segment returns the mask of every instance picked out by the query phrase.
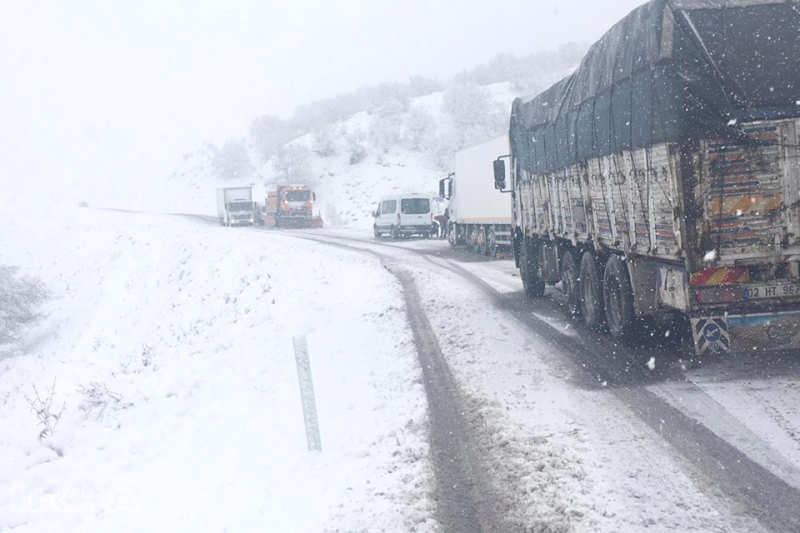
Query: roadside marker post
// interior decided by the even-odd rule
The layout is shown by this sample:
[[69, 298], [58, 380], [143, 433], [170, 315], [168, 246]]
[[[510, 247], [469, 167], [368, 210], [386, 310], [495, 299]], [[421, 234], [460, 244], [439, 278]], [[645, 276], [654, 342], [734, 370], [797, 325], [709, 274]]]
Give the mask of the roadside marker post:
[[311, 372], [307, 341], [305, 336], [293, 337], [293, 342], [295, 354], [298, 378], [304, 418], [308, 449], [310, 451], [322, 451], [313, 384]]

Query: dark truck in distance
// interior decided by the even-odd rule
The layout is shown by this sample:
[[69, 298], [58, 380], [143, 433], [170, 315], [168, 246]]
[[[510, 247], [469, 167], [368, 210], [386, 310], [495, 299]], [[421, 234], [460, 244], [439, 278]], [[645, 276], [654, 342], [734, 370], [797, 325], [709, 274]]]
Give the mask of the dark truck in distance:
[[[568, 314], [581, 317], [589, 327], [605, 326], [617, 339], [630, 336], [639, 317], [690, 324], [696, 353], [800, 348], [800, 30], [800, 7], [797, 3], [771, 0], [653, 0], [630, 13], [592, 46], [574, 73], [540, 95], [514, 100], [510, 122], [511, 156], [495, 160], [495, 187], [512, 194], [513, 251], [528, 296], [542, 296], [546, 284], [562, 283]], [[509, 183], [505, 181], [506, 162], [511, 165]]]

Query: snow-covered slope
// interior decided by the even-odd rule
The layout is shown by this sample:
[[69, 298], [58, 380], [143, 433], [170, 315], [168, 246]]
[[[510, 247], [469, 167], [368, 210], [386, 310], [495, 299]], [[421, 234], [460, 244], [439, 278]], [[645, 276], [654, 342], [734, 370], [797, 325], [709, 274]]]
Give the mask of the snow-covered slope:
[[[380, 116], [363, 112], [328, 127], [333, 135], [334, 154], [323, 157], [313, 152], [315, 141], [313, 134], [308, 134], [293, 141], [289, 145], [303, 145], [311, 151], [309, 180], [317, 190], [318, 208], [328, 226], [370, 228], [372, 221], [370, 214], [382, 195], [411, 191], [437, 194], [439, 180], [447, 175], [452, 166], [455, 150], [460, 144], [481, 142], [496, 135], [497, 131], [490, 128], [478, 129], [466, 133], [461, 131], [451, 115], [442, 111], [444, 92], [413, 98], [407, 110], [384, 117], [396, 130], [397, 138], [386, 146], [381, 146], [371, 132]], [[271, 163], [263, 164], [251, 179], [236, 181], [225, 181], [215, 177], [210, 152], [201, 149], [187, 157], [183, 164], [154, 196], [137, 198], [136, 204], [147, 210], [214, 214], [213, 191], [216, 187], [255, 183], [257, 197], [263, 196], [265, 183], [275, 178], [277, 172]], [[424, 109], [433, 121], [423, 146], [411, 146], [409, 139], [409, 120], [413, 109]], [[509, 112], [513, 98], [518, 95], [508, 82], [484, 87], [489, 103], [502, 113]], [[356, 163], [351, 163], [352, 146], [355, 141], [363, 148], [367, 157]], [[507, 119], [501, 116], [498, 128], [501, 132]]]
[[[430, 531], [432, 476], [428, 459], [426, 401], [399, 285], [375, 260], [255, 230], [233, 230], [170, 216], [114, 212], [79, 208], [48, 209], [37, 216], [0, 198], [7, 229], [0, 234], [0, 264], [20, 264], [23, 273], [42, 277], [52, 294], [47, 318], [16, 354], [0, 353], [0, 531], [249, 531], [264, 530], [288, 533], [334, 531]], [[324, 453], [307, 452], [292, 344], [294, 335], [308, 336]], [[52, 408], [46, 427], [26, 399], [37, 400]]]

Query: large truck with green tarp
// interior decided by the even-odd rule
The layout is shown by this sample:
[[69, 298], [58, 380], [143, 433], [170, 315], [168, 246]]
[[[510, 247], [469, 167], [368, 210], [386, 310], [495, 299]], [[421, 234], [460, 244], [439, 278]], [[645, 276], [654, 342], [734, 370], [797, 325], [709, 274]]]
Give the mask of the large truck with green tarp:
[[[527, 295], [542, 296], [546, 284], [561, 284], [568, 313], [621, 339], [632, 335], [643, 318], [690, 325], [697, 355], [712, 351], [800, 348], [800, 4], [795, 1], [757, 0], [653, 0], [632, 11], [592, 46], [574, 73], [541, 94], [514, 100], [510, 122], [510, 156], [495, 161], [495, 186], [512, 194], [513, 249]], [[512, 166], [507, 181], [505, 164]]]

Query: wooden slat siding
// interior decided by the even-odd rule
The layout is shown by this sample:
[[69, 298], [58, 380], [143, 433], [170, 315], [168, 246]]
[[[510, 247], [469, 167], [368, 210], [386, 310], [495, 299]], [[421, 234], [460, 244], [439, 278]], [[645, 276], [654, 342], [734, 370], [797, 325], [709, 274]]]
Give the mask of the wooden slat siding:
[[720, 256], [724, 257], [726, 253], [771, 252], [776, 234], [781, 235], [783, 223], [780, 211], [783, 204], [783, 179], [781, 135], [781, 124], [756, 123], [742, 126], [748, 136], [766, 144], [755, 149], [732, 143], [723, 139], [712, 139], [707, 142], [707, 155], [703, 162], [704, 181], [700, 185], [698, 192], [705, 198], [710, 243], [714, 246], [719, 246]]

